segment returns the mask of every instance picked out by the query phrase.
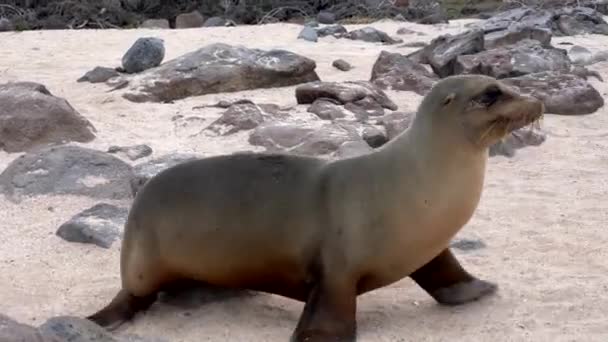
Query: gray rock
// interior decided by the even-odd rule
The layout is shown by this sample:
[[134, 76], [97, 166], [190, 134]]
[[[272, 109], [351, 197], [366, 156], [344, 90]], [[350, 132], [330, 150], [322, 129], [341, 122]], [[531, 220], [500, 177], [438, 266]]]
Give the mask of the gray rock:
[[34, 148], [50, 145], [67, 143], [72, 141], [85, 143], [92, 141], [95, 137], [94, 133], [96, 131], [92, 124], [72, 107], [65, 99], [55, 96], [42, 84], [31, 82], [16, 82], [0, 84], [0, 149], [10, 153], [27, 151]]
[[0, 18], [0, 32], [2, 32], [13, 31], [15, 28], [13, 24], [10, 19], [4, 18]]
[[305, 26], [299, 34], [297, 39], [302, 39], [307, 41], [316, 42], [318, 41], [318, 37], [317, 32], [314, 28], [306, 26]]
[[415, 113], [397, 112], [393, 112], [382, 117], [377, 120], [376, 124], [384, 127], [386, 132], [386, 136], [389, 141], [395, 138], [409, 127], [415, 117]]
[[442, 11], [441, 5], [439, 0], [408, 0], [408, 8], [410, 13], [413, 18], [422, 18], [438, 14], [440, 14]]
[[369, 116], [380, 116], [384, 115], [384, 108], [375, 100], [371, 97], [368, 96], [356, 101], [350, 102], [344, 104], [344, 108], [354, 113], [357, 120], [362, 121], [367, 120]]
[[5, 315], [0, 314], [0, 341], [5, 342], [45, 342], [40, 334], [37, 329], [31, 326], [17, 322], [17, 321]]
[[347, 141], [362, 141], [362, 139], [355, 130], [350, 127], [338, 124], [328, 124], [316, 129], [303, 127], [294, 124], [274, 123], [265, 123], [254, 130], [249, 137], [249, 143], [255, 146], [260, 146], [265, 147], [268, 152], [284, 152], [298, 155], [319, 156], [330, 156], [334, 153]]
[[238, 103], [230, 106], [222, 115], [222, 116], [209, 125], [206, 129], [211, 131], [216, 134], [226, 136], [240, 131], [253, 129], [269, 118], [276, 118], [283, 117], [285, 114], [281, 112], [278, 106], [270, 104], [262, 104], [258, 105], [254, 103]]
[[128, 146], [109, 146], [107, 153], [121, 153], [127, 156], [132, 161], [146, 157], [152, 155], [152, 148], [147, 145], [143, 144]]
[[198, 28], [204, 25], [205, 20], [201, 13], [195, 10], [191, 12], [181, 14], [176, 17], [176, 29], [194, 28]]
[[164, 41], [161, 39], [153, 37], [143, 37], [137, 39], [134, 44], [130, 47], [122, 58], [122, 66], [126, 73], [137, 73], [159, 66], [164, 58], [165, 52]]
[[76, 82], [83, 82], [98, 83], [105, 82], [111, 78], [116, 77], [120, 75], [114, 68], [111, 68], [98, 66], [93, 69], [87, 72], [81, 77]]
[[344, 26], [340, 25], [330, 25], [332, 26], [328, 26], [317, 29], [317, 33], [319, 37], [323, 37], [331, 35], [331, 36], [340, 37], [343, 35], [348, 33], [347, 29]]
[[498, 156], [513, 157], [518, 149], [521, 149], [528, 146], [539, 146], [546, 141], [546, 135], [538, 129], [534, 129], [534, 127], [525, 127], [518, 130], [514, 131], [503, 139], [490, 147], [489, 152], [489, 156]]
[[487, 33], [484, 37], [484, 48], [487, 50], [514, 44], [524, 40], [536, 40], [544, 47], [549, 48], [551, 45], [552, 33], [550, 29], [541, 27], [532, 27], [519, 24], [512, 24], [507, 29], [499, 31]]
[[305, 26], [311, 27], [315, 27], [315, 28], [320, 26], [318, 21], [314, 20], [309, 20], [311, 21], [307, 21], [304, 25]]
[[103, 248], [110, 248], [114, 241], [121, 238], [124, 225], [126, 221], [128, 213], [128, 209], [104, 203], [100, 203], [74, 216], [68, 221], [62, 224], [57, 230], [56, 235], [69, 242], [93, 244]]
[[137, 342], [168, 342], [163, 339], [138, 336], [126, 334], [120, 337], [112, 334], [107, 330], [89, 320], [82, 318], [70, 316], [57, 316], [49, 319], [38, 328], [39, 332], [44, 338], [44, 342]]
[[318, 13], [317, 17], [317, 21], [321, 24], [334, 24], [336, 21], [336, 17], [334, 13], [326, 11], [322, 11]]
[[602, 76], [597, 71], [591, 70], [583, 66], [578, 65], [573, 67], [570, 71], [571, 74], [578, 76], [586, 80], [590, 77], [594, 77], [598, 79], [599, 81], [604, 82], [604, 80]]
[[228, 22], [227, 20], [221, 17], [216, 17], [218, 16], [214, 17], [211, 17], [206, 20], [203, 25], [205, 27], [217, 27], [226, 26]]
[[320, 118], [324, 120], [333, 120], [346, 117], [345, 110], [341, 103], [335, 99], [327, 98], [317, 98], [307, 110], [308, 112], [316, 114]]
[[338, 59], [334, 61], [333, 60], [332, 66], [339, 70], [344, 71], [348, 71], [352, 69], [352, 65], [346, 61], [342, 59]]
[[355, 40], [360, 40], [368, 42], [380, 42], [386, 44], [394, 44], [404, 42], [399, 39], [395, 39], [391, 37], [386, 33], [372, 27], [364, 27], [364, 28], [353, 30], [341, 36], [344, 38]]
[[392, 110], [396, 110], [397, 106], [380, 88], [366, 81], [327, 82], [316, 81], [318, 82], [311, 82], [301, 85], [296, 88], [296, 97], [298, 104], [310, 104], [319, 98], [329, 98], [337, 100], [342, 104], [355, 102], [363, 99], [369, 97], [383, 107]]
[[166, 19], [148, 19], [144, 21], [143, 21], [139, 28], [160, 29], [168, 29], [170, 28], [169, 21]]
[[79, 195], [107, 199], [123, 199], [130, 198], [129, 181], [134, 175], [130, 166], [119, 159], [103, 152], [81, 147], [64, 145], [44, 148], [21, 156], [14, 160], [0, 175], [0, 192], [5, 194], [11, 201], [18, 201], [24, 196], [32, 196], [46, 194], [58, 195], [63, 194]]
[[486, 248], [486, 244], [481, 240], [475, 239], [476, 240], [463, 238], [461, 239], [456, 239], [450, 243], [450, 247], [453, 248], [464, 251], [469, 251], [481, 249]]
[[142, 163], [135, 165], [133, 169], [134, 174], [129, 181], [129, 189], [133, 197], [135, 197], [136, 193], [143, 187], [148, 180], [160, 172], [173, 166], [197, 159], [198, 155], [183, 153], [173, 153]]
[[546, 71], [562, 71], [566, 72], [570, 70], [571, 64], [570, 60], [566, 51], [562, 49], [543, 47], [538, 41], [525, 39], [516, 44], [485, 51], [471, 55], [458, 56], [454, 68], [455, 74], [483, 74], [497, 78], [515, 77], [528, 74]]
[[401, 48], [423, 48], [427, 46], [428, 46], [428, 44], [424, 42], [408, 42], [410, 43], [405, 43], [399, 46]]
[[588, 49], [584, 47], [577, 45], [573, 45], [568, 52], [569, 57], [573, 64], [578, 65], [589, 65], [593, 57], [593, 53]]
[[382, 89], [389, 89], [407, 91], [412, 91], [420, 95], [424, 95], [430, 90], [434, 83], [438, 80], [437, 76], [430, 72], [422, 65], [413, 61], [406, 56], [397, 53], [393, 53], [386, 51], [382, 51], [373, 66], [370, 81]]
[[356, 157], [367, 154], [374, 151], [366, 142], [362, 141], [347, 141], [340, 146], [334, 154], [334, 159], [342, 159]]
[[380, 147], [385, 144], [388, 140], [387, 136], [381, 130], [374, 126], [371, 125], [364, 128], [361, 134], [363, 139], [370, 147], [375, 148]]
[[525, 75], [520, 77], [503, 79], [506, 84], [514, 87], [522, 93], [533, 96], [543, 101], [547, 113], [569, 115], [580, 115], [593, 113], [604, 105], [604, 100], [600, 93], [590, 84], [584, 78], [568, 73], [547, 71], [539, 73]]
[[403, 35], [405, 35], [416, 34], [420, 32], [418, 32], [405, 27], [401, 27], [403, 28], [399, 28], [396, 32], [396, 34]]
[[167, 62], [157, 68], [151, 69], [133, 77], [129, 84], [129, 89], [123, 96], [132, 102], [165, 102], [206, 94], [288, 86], [318, 80], [319, 78], [315, 71], [316, 65], [315, 61], [300, 55], [283, 50], [267, 50], [251, 49], [240, 46], [236, 47], [221, 43], [215, 43]]
[[487, 33], [504, 30], [508, 29], [512, 24], [530, 27], [551, 28], [553, 23], [553, 15], [551, 11], [547, 10], [537, 9], [529, 7], [519, 7], [517, 8], [500, 12], [488, 19], [477, 25], [473, 25], [473, 27], [477, 27], [483, 30]]
[[484, 50], [484, 33], [480, 30], [471, 30], [457, 35], [446, 34], [433, 39], [427, 47], [423, 48], [425, 58], [431, 66], [433, 70], [439, 77], [443, 78], [455, 74], [454, 67], [457, 58], [462, 55], [469, 55], [478, 53]]

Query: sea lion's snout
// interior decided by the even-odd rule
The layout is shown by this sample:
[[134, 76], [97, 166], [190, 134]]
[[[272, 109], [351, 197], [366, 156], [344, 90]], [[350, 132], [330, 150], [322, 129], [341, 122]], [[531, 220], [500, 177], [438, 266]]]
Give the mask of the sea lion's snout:
[[506, 133], [519, 129], [532, 123], [542, 117], [545, 109], [543, 102], [536, 98], [530, 96], [516, 95], [505, 106], [505, 110], [501, 113], [500, 118], [508, 122]]

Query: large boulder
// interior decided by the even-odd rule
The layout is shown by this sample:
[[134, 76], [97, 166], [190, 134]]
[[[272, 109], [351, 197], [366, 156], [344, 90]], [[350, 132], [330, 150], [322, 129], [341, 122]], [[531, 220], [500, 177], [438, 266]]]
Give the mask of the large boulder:
[[438, 79], [438, 77], [429, 71], [422, 65], [401, 54], [386, 51], [382, 51], [373, 66], [370, 81], [376, 85], [383, 89], [389, 88], [393, 90], [412, 91], [424, 96]]
[[392, 110], [396, 110], [397, 106], [386, 94], [383, 90], [367, 81], [324, 82], [319, 81], [317, 82], [311, 82], [298, 86], [295, 91], [298, 104], [311, 104], [319, 98], [328, 98], [336, 100], [343, 104], [351, 103], [368, 98], [372, 101], [378, 103], [381, 107]]
[[281, 109], [278, 105], [270, 104], [256, 104], [252, 102], [246, 102], [244, 103], [237, 103], [232, 105], [216, 120], [209, 125], [206, 129], [218, 135], [229, 135], [240, 131], [253, 129], [268, 119], [277, 119], [282, 117], [286, 117], [286, 113], [281, 111]]
[[122, 58], [122, 66], [126, 73], [138, 73], [143, 71], [160, 65], [165, 55], [164, 41], [162, 39], [154, 37], [143, 37], [137, 39], [131, 47], [125, 53]]
[[544, 71], [569, 71], [571, 67], [571, 63], [566, 50], [549, 47], [543, 47], [539, 41], [526, 39], [516, 44], [485, 51], [472, 55], [466, 55], [458, 56], [454, 68], [455, 74], [482, 74], [498, 78], [515, 77], [532, 73], [536, 73]]
[[550, 47], [552, 36], [552, 32], [549, 28], [539, 27], [532, 27], [520, 24], [509, 25], [508, 29], [488, 33], [484, 35], [484, 48], [488, 50], [509, 45], [512, 45], [528, 39], [537, 41], [544, 47]]
[[258, 49], [251, 49], [241, 46], [233, 46], [221, 43], [215, 43], [194, 51], [134, 76], [130, 82], [130, 88], [123, 96], [129, 100], [136, 102], [166, 102], [204, 94], [239, 91], [260, 88], [265, 88], [289, 86], [307, 82], [320, 80], [315, 71], [316, 65], [315, 61], [303, 56], [288, 51], [275, 49], [267, 51]]
[[503, 79], [506, 84], [514, 87], [521, 93], [535, 97], [543, 101], [547, 113], [555, 114], [574, 115], [580, 115], [593, 113], [604, 105], [604, 99], [598, 91], [582, 77], [569, 73], [548, 71], [539, 73], [525, 75], [519, 77]]
[[111, 155], [103, 152], [81, 147], [64, 145], [44, 148], [23, 155], [13, 161], [0, 175], [0, 192], [6, 195], [11, 201], [20, 201], [22, 197], [46, 194], [66, 194], [86, 196], [107, 199], [121, 199], [130, 198], [130, 181], [134, 174], [130, 165]]
[[110, 248], [115, 241], [122, 237], [123, 227], [126, 221], [128, 213], [128, 209], [119, 207], [105, 203], [99, 203], [75, 215], [69, 220], [61, 225], [56, 232], [56, 235], [69, 242], [93, 244], [102, 248]]
[[76, 111], [65, 99], [55, 96], [42, 84], [31, 82], [15, 82], [11, 83], [0, 84], [0, 149], [10, 153], [26, 151], [33, 148], [51, 144], [60, 144], [73, 141], [82, 143], [92, 141], [95, 137], [95, 129], [90, 122]]

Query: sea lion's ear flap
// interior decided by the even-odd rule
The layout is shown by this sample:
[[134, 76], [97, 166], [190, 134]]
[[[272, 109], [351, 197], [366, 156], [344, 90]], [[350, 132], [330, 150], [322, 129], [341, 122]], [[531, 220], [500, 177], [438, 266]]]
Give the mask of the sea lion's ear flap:
[[454, 94], [456, 93], [451, 93], [445, 97], [442, 102], [443, 107], [444, 106], [450, 104], [454, 99], [456, 95]]

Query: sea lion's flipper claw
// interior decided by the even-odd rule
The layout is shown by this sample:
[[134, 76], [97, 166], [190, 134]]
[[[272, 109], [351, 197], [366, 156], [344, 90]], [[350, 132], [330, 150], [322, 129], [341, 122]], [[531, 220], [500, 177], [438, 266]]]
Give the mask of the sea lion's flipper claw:
[[495, 293], [497, 289], [497, 285], [490, 282], [478, 279], [467, 272], [461, 265], [449, 249], [446, 249], [429, 262], [411, 274], [410, 277], [440, 304], [447, 305], [458, 305], [467, 303], [481, 298], [487, 295]]
[[341, 286], [331, 285], [317, 285], [312, 288], [299, 321], [290, 341], [293, 342], [322, 342], [320, 341], [352, 342], [356, 341], [356, 289], [354, 284]]

